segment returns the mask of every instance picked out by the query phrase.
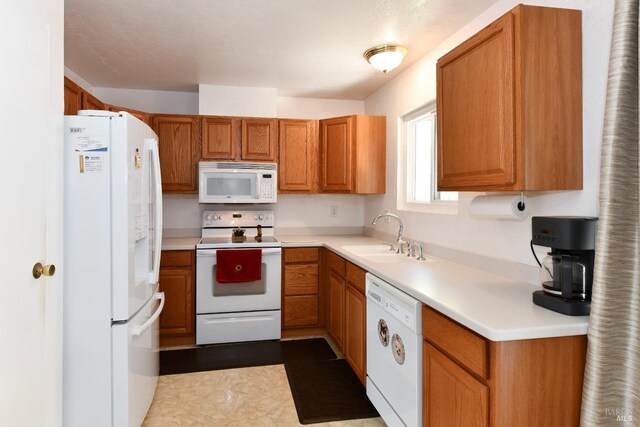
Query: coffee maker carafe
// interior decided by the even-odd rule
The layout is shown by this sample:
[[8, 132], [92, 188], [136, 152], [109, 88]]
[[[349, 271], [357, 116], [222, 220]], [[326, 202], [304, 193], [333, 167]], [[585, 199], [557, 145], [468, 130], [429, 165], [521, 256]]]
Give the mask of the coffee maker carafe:
[[532, 300], [535, 304], [560, 313], [577, 316], [589, 314], [593, 279], [593, 272], [597, 218], [585, 217], [532, 217], [532, 245], [551, 247], [551, 250], [541, 263], [541, 278], [542, 290], [534, 292]]

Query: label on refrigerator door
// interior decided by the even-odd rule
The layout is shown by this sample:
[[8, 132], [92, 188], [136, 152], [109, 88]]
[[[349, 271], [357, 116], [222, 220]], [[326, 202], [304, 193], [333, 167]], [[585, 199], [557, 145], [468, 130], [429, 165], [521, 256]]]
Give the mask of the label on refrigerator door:
[[142, 160], [141, 153], [138, 151], [140, 150], [136, 148], [135, 154], [134, 157], [134, 165], [136, 169], [138, 169], [142, 167]]
[[79, 169], [80, 173], [100, 173], [104, 171], [103, 167], [104, 159], [103, 153], [85, 153], [79, 155]]
[[76, 152], [105, 152], [108, 150], [107, 137], [103, 136], [90, 136], [79, 134], [74, 134], [72, 128], [71, 138], [74, 148]]

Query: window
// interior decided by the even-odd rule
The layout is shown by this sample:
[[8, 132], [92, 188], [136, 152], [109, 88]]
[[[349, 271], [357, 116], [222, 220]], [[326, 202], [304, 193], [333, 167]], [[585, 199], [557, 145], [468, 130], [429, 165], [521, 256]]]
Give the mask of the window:
[[436, 138], [436, 113], [435, 104], [431, 104], [404, 116], [400, 120], [399, 127], [401, 131], [399, 138], [399, 157], [398, 201], [399, 209], [403, 210], [446, 213], [457, 213], [458, 192], [438, 192], [436, 184], [437, 171]]

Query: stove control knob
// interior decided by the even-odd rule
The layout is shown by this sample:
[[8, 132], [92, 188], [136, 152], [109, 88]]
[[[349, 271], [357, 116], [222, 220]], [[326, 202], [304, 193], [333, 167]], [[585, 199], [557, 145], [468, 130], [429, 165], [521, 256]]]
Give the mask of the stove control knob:
[[259, 218], [259, 216], [258, 215], [254, 215], [254, 220], [258, 220]]
[[205, 217], [205, 218], [207, 221], [211, 221], [213, 218], [214, 217], [210, 214], [207, 214]]
[[220, 220], [221, 218], [221, 216], [219, 215], [213, 215], [213, 220]]
[[265, 219], [264, 218], [264, 215], [260, 214], [259, 216], [258, 214], [258, 219], [261, 220]]

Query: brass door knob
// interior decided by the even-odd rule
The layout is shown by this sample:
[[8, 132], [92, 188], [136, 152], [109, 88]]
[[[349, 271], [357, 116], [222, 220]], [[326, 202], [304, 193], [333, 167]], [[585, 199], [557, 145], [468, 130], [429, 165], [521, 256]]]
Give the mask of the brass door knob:
[[43, 275], [49, 277], [53, 276], [54, 275], [56, 270], [55, 265], [52, 264], [43, 266], [40, 262], [39, 262], [34, 265], [32, 272], [33, 276], [33, 277], [37, 279], [41, 277]]

